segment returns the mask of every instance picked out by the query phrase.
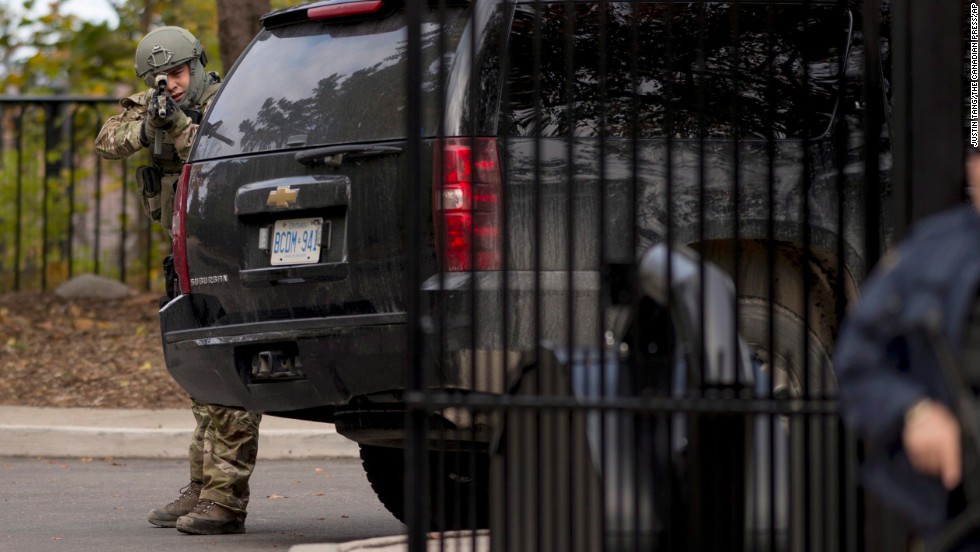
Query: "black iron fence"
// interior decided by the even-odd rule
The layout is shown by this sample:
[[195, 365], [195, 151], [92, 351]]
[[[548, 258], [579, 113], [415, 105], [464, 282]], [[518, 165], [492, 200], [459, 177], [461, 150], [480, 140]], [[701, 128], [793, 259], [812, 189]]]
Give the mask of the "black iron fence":
[[52, 289], [65, 280], [82, 273], [94, 273], [122, 281], [138, 289], [150, 290], [163, 287], [156, 275], [160, 262], [169, 248], [169, 241], [158, 225], [150, 225], [135, 196], [132, 172], [139, 160], [105, 161], [95, 155], [94, 140], [103, 122], [118, 110], [117, 99], [63, 96], [34, 97], [0, 97], [0, 170], [3, 176], [0, 192], [0, 292], [30, 289]]
[[[416, 180], [409, 225], [413, 259], [422, 259], [430, 238], [437, 245], [437, 274], [419, 262], [412, 276], [410, 361], [413, 365], [405, 496], [413, 551], [454, 530], [465, 543], [497, 550], [907, 550], [909, 535], [861, 489], [857, 469], [860, 446], [840, 425], [832, 360], [835, 335], [861, 281], [908, 219], [903, 216], [924, 190], [909, 177], [916, 152], [901, 140], [901, 209], [893, 203], [893, 128], [909, 134], [909, 120], [892, 108], [894, 86], [930, 78], [925, 62], [908, 63], [908, 43], [892, 46], [890, 2], [477, 2], [461, 38], [445, 27], [418, 24], [435, 4], [409, 3], [409, 63], [408, 164]], [[417, 130], [427, 115], [423, 84], [445, 91], [440, 139], [431, 148]], [[899, 20], [941, 43], [943, 38], [912, 18], [910, 3], [898, 2]], [[962, 175], [962, 145], [941, 155], [950, 176]], [[422, 52], [436, 43], [450, 67], [425, 64]], [[962, 72], [945, 72], [930, 86], [959, 89]], [[959, 108], [933, 117], [962, 125]], [[962, 144], [962, 133], [941, 138]]]
[[[406, 144], [384, 150], [403, 152], [411, 178], [407, 217], [410, 391], [392, 397], [408, 405], [408, 446], [404, 451], [383, 440], [360, 447], [365, 469], [386, 506], [407, 520], [413, 551], [453, 531], [458, 540], [496, 550], [904, 550], [909, 536], [862, 489], [856, 468], [862, 447], [840, 425], [833, 361], [834, 337], [861, 281], [909, 219], [925, 214], [922, 200], [938, 186], [958, 198], [962, 158], [962, 105], [934, 115], [928, 134], [919, 134], [912, 113], [963, 83], [958, 63], [932, 64], [911, 45], [963, 46], [944, 18], [966, 20], [960, 4], [918, 12], [911, 1], [572, 2], [476, 0], [470, 3], [408, 2]], [[2, 98], [0, 148], [4, 182], [0, 204], [0, 290], [46, 288], [81, 271], [106, 274], [147, 289], [159, 284], [153, 274], [169, 243], [142, 215], [129, 181], [133, 162], [103, 162], [91, 152], [95, 133], [114, 108], [106, 98]], [[389, 420], [385, 403], [370, 413]], [[389, 469], [405, 460], [404, 474]]]

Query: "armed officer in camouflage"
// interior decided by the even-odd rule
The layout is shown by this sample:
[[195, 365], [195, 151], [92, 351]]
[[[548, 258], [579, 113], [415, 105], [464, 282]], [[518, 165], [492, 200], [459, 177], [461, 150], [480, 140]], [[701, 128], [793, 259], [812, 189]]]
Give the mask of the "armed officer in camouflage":
[[[150, 31], [138, 45], [135, 58], [136, 73], [151, 89], [121, 100], [123, 112], [110, 118], [103, 126], [96, 140], [97, 153], [105, 159], [122, 159], [149, 148], [150, 165], [137, 168], [137, 182], [143, 207], [149, 217], [160, 222], [170, 232], [176, 181], [196, 135], [201, 116], [218, 90], [220, 80], [217, 74], [205, 72], [207, 57], [199, 40], [183, 28], [169, 26]], [[249, 494], [249, 478], [254, 468], [257, 450], [260, 415], [211, 405], [203, 405], [194, 401], [192, 408], [196, 423], [190, 447], [190, 483], [182, 489], [177, 500], [148, 513], [149, 523], [162, 527], [175, 527], [182, 532], [194, 534], [243, 533]], [[169, 258], [164, 264], [168, 296], [174, 296], [172, 263]]]

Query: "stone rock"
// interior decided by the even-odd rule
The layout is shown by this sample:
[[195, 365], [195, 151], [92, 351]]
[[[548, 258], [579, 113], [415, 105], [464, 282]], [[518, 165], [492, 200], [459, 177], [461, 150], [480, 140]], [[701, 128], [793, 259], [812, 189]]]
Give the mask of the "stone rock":
[[59, 285], [54, 292], [58, 296], [71, 299], [78, 298], [118, 299], [130, 296], [136, 293], [130, 287], [118, 281], [92, 274], [81, 274]]

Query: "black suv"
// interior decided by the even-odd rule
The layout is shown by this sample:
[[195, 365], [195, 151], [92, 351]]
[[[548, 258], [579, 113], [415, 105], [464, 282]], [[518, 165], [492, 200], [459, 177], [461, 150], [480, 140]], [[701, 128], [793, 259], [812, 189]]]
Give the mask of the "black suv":
[[[174, 378], [199, 401], [336, 424], [338, 432], [360, 443], [369, 478], [387, 507], [402, 517], [401, 478], [405, 391], [410, 384], [407, 329], [410, 294], [422, 293], [426, 380], [436, 390], [501, 393], [538, 342], [599, 348], [621, 337], [611, 267], [628, 266], [658, 241], [690, 245], [737, 276], [742, 333], [781, 391], [819, 393], [833, 388], [829, 357], [840, 309], [853, 292], [853, 277], [865, 271], [860, 242], [863, 183], [859, 171], [837, 169], [860, 160], [860, 60], [849, 53], [854, 27], [851, 11], [838, 2], [526, 2], [522, 0], [431, 3], [422, 10], [419, 75], [410, 75], [406, 5], [397, 0], [330, 0], [270, 13], [211, 106], [178, 186], [173, 249], [182, 295], [160, 311], [167, 365]], [[490, 442], [493, 420], [449, 407], [439, 415], [440, 444]], [[406, 115], [419, 105], [423, 190], [414, 189], [406, 160]], [[423, 244], [412, 248], [408, 200], [420, 192], [426, 196]], [[418, 290], [408, 286], [412, 266], [424, 274]]]

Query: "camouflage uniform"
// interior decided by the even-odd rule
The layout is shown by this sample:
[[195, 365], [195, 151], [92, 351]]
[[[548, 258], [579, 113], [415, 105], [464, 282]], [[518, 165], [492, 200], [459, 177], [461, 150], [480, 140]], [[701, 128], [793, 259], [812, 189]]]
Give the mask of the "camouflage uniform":
[[203, 483], [199, 499], [210, 500], [244, 516], [249, 498], [248, 481], [255, 465], [261, 415], [227, 408], [200, 404], [195, 401], [192, 408], [196, 424], [189, 451], [191, 481]]
[[[243, 520], [249, 498], [249, 479], [255, 465], [261, 415], [218, 406], [200, 404], [194, 401], [192, 408], [196, 424], [189, 451], [191, 484], [183, 490], [181, 499], [171, 503], [171, 507], [200, 488], [200, 501], [209, 500], [234, 512]], [[96, 138], [96, 152], [104, 159], [123, 159], [150, 146], [143, 142], [147, 137], [141, 133], [154, 90], [150, 89], [120, 100], [123, 111], [107, 120]], [[144, 208], [153, 219], [157, 217], [166, 230], [171, 231], [176, 181], [198, 131], [198, 123], [185, 123], [168, 131], [159, 130], [162, 146], [160, 155], [151, 155], [151, 163], [161, 171], [160, 212], [153, 216], [145, 201]], [[220, 78], [214, 72], [205, 74], [199, 89], [199, 96], [187, 105], [180, 105], [183, 110], [194, 109], [203, 114], [220, 87]], [[150, 519], [151, 523], [162, 524], [159, 520]], [[199, 63], [194, 69], [204, 71]], [[172, 519], [165, 526], [173, 527]], [[167, 508], [150, 512], [163, 512]]]
[[[153, 94], [152, 89], [127, 97], [120, 101], [123, 112], [108, 119], [101, 129], [96, 139], [95, 145], [98, 155], [103, 158], [113, 160], [126, 158], [145, 148], [140, 138], [143, 121], [147, 116], [148, 105]], [[174, 194], [182, 163], [186, 159], [198, 130], [198, 124], [190, 124], [183, 128], [163, 133], [161, 154], [152, 156], [152, 164], [161, 169], [163, 175], [161, 193], [161, 202], [162, 212], [159, 220], [167, 231], [171, 231]], [[220, 80], [215, 73], [208, 73], [209, 82], [198, 105], [191, 107], [204, 113], [220, 86]]]

